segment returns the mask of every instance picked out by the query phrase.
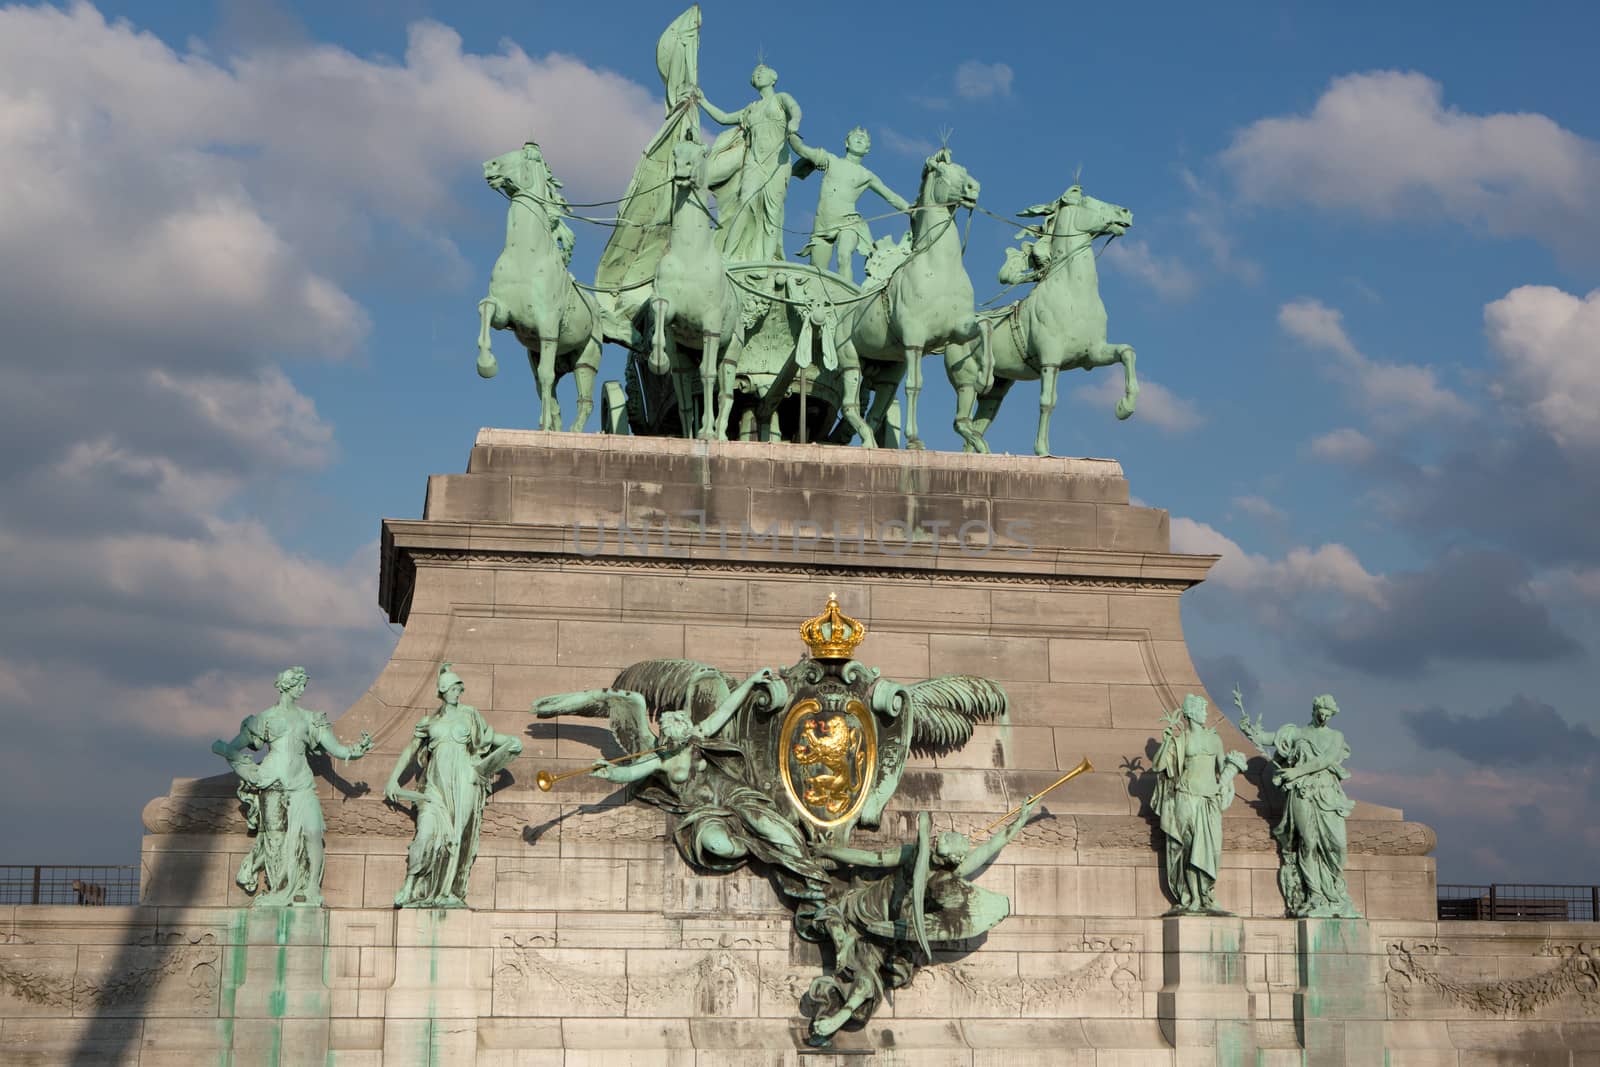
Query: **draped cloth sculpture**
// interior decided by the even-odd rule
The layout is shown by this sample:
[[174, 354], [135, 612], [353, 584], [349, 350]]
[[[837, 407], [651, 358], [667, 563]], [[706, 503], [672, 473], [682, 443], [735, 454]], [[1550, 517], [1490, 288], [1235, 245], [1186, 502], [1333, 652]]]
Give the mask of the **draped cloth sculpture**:
[[1243, 754], [1233, 751], [1224, 753], [1217, 731], [1205, 725], [1209, 706], [1202, 696], [1186, 695], [1182, 708], [1169, 717], [1152, 766], [1158, 777], [1152, 802], [1163, 835], [1166, 882], [1176, 905], [1169, 914], [1224, 914], [1215, 905], [1214, 892], [1222, 854], [1222, 813], [1234, 800], [1233, 778], [1247, 765]]
[[855, 826], [876, 827], [899, 784], [910, 752], [946, 752], [967, 742], [979, 722], [1005, 722], [1007, 700], [999, 684], [976, 676], [950, 675], [911, 684], [896, 683], [852, 658], [867, 629], [830, 599], [824, 612], [800, 628], [811, 655], [787, 669], [762, 668], [740, 682], [704, 662], [654, 659], [625, 668], [609, 688], [551, 696], [535, 701], [534, 714], [605, 717], [626, 758], [595, 761], [592, 776], [634, 786], [633, 796], [674, 814], [673, 838], [684, 861], [701, 871], [724, 872], [758, 861], [797, 908], [797, 931], [832, 947], [835, 972], [813, 986], [812, 1042], [825, 1044], [842, 1024], [868, 1018], [887, 990], [907, 981], [932, 944], [964, 940], [990, 929], [1010, 912], [1007, 898], [972, 885], [972, 879], [1019, 833], [1034, 809], [1028, 802], [1000, 833], [977, 845], [958, 833], [933, 837], [925, 814], [917, 842], [879, 850], [852, 849], [848, 841]]
[[[518, 738], [495, 733], [476, 709], [459, 702], [466, 686], [447, 662], [440, 667], [437, 689], [442, 702], [437, 710], [416, 724], [411, 741], [400, 754], [384, 792], [390, 803], [411, 802], [416, 810], [416, 832], [407, 853], [406, 878], [394, 901], [397, 907], [457, 908], [466, 906], [467, 885], [479, 845], [483, 811], [496, 776], [523, 750]], [[418, 772], [420, 791], [403, 789], [402, 784], [414, 759]]]
[[[325, 823], [308, 757], [322, 751], [342, 760], [358, 760], [370, 750], [374, 739], [365, 732], [355, 744], [346, 746], [335, 737], [326, 715], [298, 706], [309, 679], [303, 667], [290, 667], [277, 675], [278, 703], [243, 720], [236, 738], [229, 742], [215, 741], [211, 750], [225, 759], [241, 781], [237, 791], [255, 839], [237, 874], [236, 882], [254, 897], [255, 906], [320, 906], [324, 858], [323, 838]], [[268, 751], [258, 764], [248, 754], [263, 748]]]
[[1235, 688], [1234, 699], [1241, 712], [1240, 729], [1266, 753], [1269, 749], [1274, 765], [1273, 784], [1283, 789], [1283, 815], [1272, 831], [1280, 852], [1279, 884], [1291, 917], [1361, 917], [1349, 896], [1344, 871], [1347, 854], [1346, 820], [1355, 807], [1340, 785], [1348, 774], [1343, 765], [1351, 753], [1342, 733], [1327, 724], [1339, 709], [1331, 694], [1318, 696], [1313, 702], [1310, 724], [1300, 727], [1288, 723], [1274, 732], [1263, 729], [1259, 715], [1253, 723], [1244, 711], [1242, 695]]

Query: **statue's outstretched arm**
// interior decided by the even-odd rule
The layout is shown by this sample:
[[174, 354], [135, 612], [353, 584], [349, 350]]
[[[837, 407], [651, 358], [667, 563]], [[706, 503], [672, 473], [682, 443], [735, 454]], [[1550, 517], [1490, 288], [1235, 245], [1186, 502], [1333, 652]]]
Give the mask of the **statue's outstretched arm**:
[[909, 210], [911, 204], [887, 186], [876, 174], [869, 171], [868, 175], [869, 187], [892, 206], [901, 211]]
[[971, 878], [995, 859], [1003, 848], [1018, 836], [1038, 807], [1038, 800], [1027, 800], [1021, 807], [1016, 817], [986, 841], [972, 849], [955, 871], [956, 876], [964, 879]]
[[797, 132], [802, 119], [802, 110], [793, 96], [785, 92], [777, 94], [784, 105], [789, 115], [787, 127], [788, 132], [793, 133]]
[[618, 784], [629, 784], [642, 780], [661, 768], [663, 761], [659, 755], [652, 753], [628, 764], [616, 764], [600, 759], [596, 760], [590, 774], [595, 777]]
[[827, 169], [829, 153], [824, 150], [807, 144], [801, 140], [797, 131], [791, 130], [788, 135], [788, 142], [792, 150], [799, 156], [820, 169]]
[[708, 116], [718, 123], [725, 126], [735, 125], [739, 123], [747, 109], [743, 108], [733, 112], [725, 112], [713, 104], [701, 94], [699, 98], [700, 106], [704, 109]]
[[751, 675], [741, 683], [725, 698], [714, 712], [699, 724], [698, 731], [702, 737], [709, 737], [718, 733], [731, 719], [748, 698], [752, 690], [758, 685], [767, 687], [776, 702], [782, 693], [782, 684], [770, 668], [762, 668]]
[[906, 860], [905, 846], [895, 846], [881, 850], [865, 850], [843, 845], [824, 846], [817, 847], [818, 855], [842, 864], [865, 867], [886, 868], [897, 867]]
[[336, 758], [349, 761], [360, 760], [372, 747], [374, 742], [370, 732], [363, 732], [356, 742], [348, 746], [339, 741], [325, 717], [319, 716], [321, 721], [314, 735], [319, 747]]

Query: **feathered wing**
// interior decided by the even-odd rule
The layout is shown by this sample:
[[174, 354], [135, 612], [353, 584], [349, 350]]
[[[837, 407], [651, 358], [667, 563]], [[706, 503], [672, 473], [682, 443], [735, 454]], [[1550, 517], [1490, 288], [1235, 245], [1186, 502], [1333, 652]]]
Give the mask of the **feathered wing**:
[[959, 748], [971, 738], [975, 723], [1001, 720], [1007, 712], [1008, 700], [1003, 688], [992, 680], [972, 675], [945, 675], [907, 686], [911, 717], [911, 747], [914, 752], [938, 755]]
[[655, 744], [649, 711], [642, 695], [636, 692], [613, 689], [574, 692], [543, 697], [533, 703], [532, 712], [541, 719], [560, 716], [576, 716], [607, 719], [610, 730], [618, 745], [626, 752], [638, 752]]
[[642, 696], [652, 721], [658, 719], [663, 712], [673, 710], [688, 710], [693, 720], [698, 721], [711, 713], [737, 684], [734, 679], [708, 664], [695, 660], [663, 658], [643, 661], [634, 664], [621, 671], [612, 684], [612, 690], [630, 690]]

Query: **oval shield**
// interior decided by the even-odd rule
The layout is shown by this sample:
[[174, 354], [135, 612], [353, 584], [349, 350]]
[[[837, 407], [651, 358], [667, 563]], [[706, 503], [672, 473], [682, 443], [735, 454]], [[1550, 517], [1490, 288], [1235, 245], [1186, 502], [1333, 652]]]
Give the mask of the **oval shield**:
[[779, 736], [779, 763], [788, 799], [808, 821], [819, 827], [833, 827], [853, 820], [861, 810], [877, 772], [877, 741], [875, 723], [865, 704], [852, 696], [845, 701], [831, 700], [826, 707], [814, 697], [797, 701], [786, 713]]

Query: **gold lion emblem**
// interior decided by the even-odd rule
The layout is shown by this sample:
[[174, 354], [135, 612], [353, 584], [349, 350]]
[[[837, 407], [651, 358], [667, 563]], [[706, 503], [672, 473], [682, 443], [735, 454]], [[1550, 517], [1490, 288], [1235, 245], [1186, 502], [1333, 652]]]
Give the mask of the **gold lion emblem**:
[[836, 816], [849, 807], [860, 784], [866, 758], [860, 728], [849, 726], [843, 716], [833, 715], [826, 718], [808, 718], [802, 733], [791, 749], [794, 759], [801, 766], [821, 765], [823, 772], [806, 779], [803, 797], [806, 802]]

